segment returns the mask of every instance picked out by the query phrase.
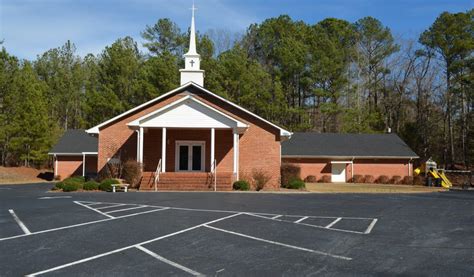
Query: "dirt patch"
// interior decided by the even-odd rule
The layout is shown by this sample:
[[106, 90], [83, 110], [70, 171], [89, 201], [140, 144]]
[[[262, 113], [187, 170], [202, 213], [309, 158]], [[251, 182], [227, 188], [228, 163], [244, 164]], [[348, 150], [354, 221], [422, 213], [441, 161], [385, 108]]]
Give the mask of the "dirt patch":
[[446, 189], [437, 187], [414, 186], [406, 185], [396, 185], [374, 184], [370, 184], [336, 183], [306, 183], [306, 189], [311, 192], [332, 193], [414, 193], [429, 192], [446, 191]]
[[0, 167], [0, 184], [10, 184], [29, 183], [44, 182], [48, 181], [49, 176], [53, 176], [52, 175], [51, 171], [47, 170], [39, 170], [34, 168], [22, 167]]

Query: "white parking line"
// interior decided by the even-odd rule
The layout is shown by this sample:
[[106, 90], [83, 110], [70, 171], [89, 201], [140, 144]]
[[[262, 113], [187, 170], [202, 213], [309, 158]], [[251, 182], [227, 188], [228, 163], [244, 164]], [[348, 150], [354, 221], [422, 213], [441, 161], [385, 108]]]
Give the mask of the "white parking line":
[[333, 226], [343, 218], [340, 217], [336, 219], [330, 223], [326, 226], [324, 227], [327, 228], [331, 228]]
[[300, 219], [293, 222], [295, 223], [299, 223], [303, 221], [309, 217], [307, 216], [303, 217]]
[[72, 201], [75, 203], [89, 209], [94, 211], [105, 216], [110, 218], [114, 218], [114, 217], [105, 213], [100, 211], [101, 210], [99, 210], [91, 207], [89, 206], [93, 204], [86, 205], [81, 203], [82, 202], [76, 201]]
[[372, 221], [364, 233], [367, 234], [369, 234], [371, 232], [375, 225], [378, 220], [379, 219], [373, 219]]
[[282, 216], [283, 215], [278, 215], [271, 217], [271, 219], [276, 219]]
[[72, 196], [54, 196], [50, 197], [43, 197], [37, 198], [42, 200], [45, 199], [57, 199], [68, 198], [72, 198]]
[[[320, 229], [329, 230], [333, 231], [350, 233], [359, 234], [365, 234], [367, 233], [356, 231], [348, 230], [333, 228], [326, 228], [325, 226], [321, 226], [303, 223], [304, 222], [298, 222], [300, 223], [295, 223], [296, 224], [307, 226]], [[294, 223], [292, 222], [278, 219], [274, 219], [263, 216], [257, 214], [251, 213], [243, 213], [247, 215], [265, 219], [270, 220], [274, 220], [282, 222]], [[308, 217], [312, 218], [314, 217], [310, 216]]]
[[154, 212], [158, 211], [167, 210], [170, 208], [160, 208], [162, 209], [157, 209], [131, 214], [121, 216], [112, 218], [109, 218], [98, 220], [82, 223], [66, 226], [49, 229], [33, 232], [29, 234], [25, 234], [8, 237], [2, 238], [0, 238], [0, 241], [2, 241], [14, 239], [22, 237], [27, 236], [45, 233], [61, 230], [66, 229], [78, 227], [93, 224], [98, 223], [115, 220], [145, 214]]
[[237, 213], [210, 221], [200, 224], [178, 231], [165, 235], [149, 240], [139, 243], [120, 248], [100, 254], [83, 259], [72, 262], [41, 271], [30, 274], [26, 276], [35, 276], [54, 271], [92, 260], [106, 256], [116, 253], [139, 246], [164, 239], [170, 237], [183, 233], [196, 229], [205, 225], [214, 223], [228, 219], [237, 216], [241, 215], [243, 213]]
[[334, 258], [338, 259], [347, 260], [352, 260], [352, 258], [338, 255], [331, 254], [326, 252], [301, 247], [287, 244], [269, 240], [264, 239], [240, 233], [227, 230], [211, 226], [210, 226], [206, 224], [204, 227], [209, 228], [214, 230], [239, 236], [251, 239], [268, 243], [298, 250], [304, 251]]
[[204, 276], [204, 274], [202, 274], [186, 267], [184, 266], [169, 260], [146, 248], [142, 246], [138, 245], [136, 248], [144, 252], [157, 259], [158, 260], [170, 265], [182, 270], [192, 275], [197, 276]]
[[150, 206], [142, 205], [141, 206], [131, 207], [132, 208], [127, 208], [116, 210], [111, 211], [107, 212], [104, 213], [108, 214], [118, 212], [130, 210], [142, 208], [148, 207]]
[[101, 209], [105, 209], [110, 208], [124, 206], [128, 204], [113, 204], [115, 205], [106, 206], [97, 208], [95, 208], [99, 210]]
[[26, 227], [24, 223], [19, 219], [15, 212], [11, 209], [9, 209], [9, 212], [13, 217], [16, 222], [26, 235], [27, 234], [31, 234], [30, 230]]

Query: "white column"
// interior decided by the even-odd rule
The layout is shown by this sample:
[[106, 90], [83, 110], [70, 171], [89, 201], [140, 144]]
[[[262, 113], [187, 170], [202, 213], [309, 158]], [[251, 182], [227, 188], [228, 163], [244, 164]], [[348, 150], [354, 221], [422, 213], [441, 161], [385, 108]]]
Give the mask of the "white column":
[[210, 160], [210, 165], [211, 167], [214, 162], [215, 158], [215, 129], [213, 128], [211, 128], [211, 143]]
[[82, 167], [83, 171], [82, 169], [83, 173], [82, 171], [82, 176], [85, 176], [85, 165], [86, 167], [85, 160], [85, 154], [83, 154], [83, 160]]
[[140, 134], [139, 130], [134, 131], [136, 132], [137, 136], [137, 142], [136, 157], [136, 161], [139, 162], [140, 162]]
[[144, 131], [143, 127], [140, 127], [139, 132], [139, 163], [143, 163], [143, 149], [144, 135]]
[[166, 128], [162, 128], [162, 172], [166, 172]]
[[240, 179], [239, 178], [239, 135], [236, 130], [234, 130], [233, 135], [233, 153], [234, 159], [233, 164], [234, 164], [233, 168], [233, 172], [236, 177], [236, 180]]
[[58, 174], [57, 175], [58, 169], [57, 171], [58, 163], [58, 158], [55, 154], [54, 157], [54, 164], [55, 162], [54, 169], [54, 176], [55, 178]]

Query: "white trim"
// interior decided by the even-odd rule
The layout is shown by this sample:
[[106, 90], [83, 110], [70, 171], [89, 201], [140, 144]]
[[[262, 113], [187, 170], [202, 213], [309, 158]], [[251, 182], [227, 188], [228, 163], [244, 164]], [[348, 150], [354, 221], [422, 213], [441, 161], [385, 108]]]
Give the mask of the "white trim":
[[97, 152], [84, 152], [68, 153], [63, 153], [49, 152], [48, 155], [66, 156], [80, 156], [84, 154], [89, 155], [96, 155], [99, 153]]
[[308, 158], [312, 158], [333, 159], [355, 159], [359, 160], [368, 159], [405, 159], [403, 160], [410, 159], [417, 159], [420, 157], [416, 156], [412, 157], [406, 156], [354, 156], [342, 156], [322, 155], [282, 155], [282, 158], [299, 158], [303, 159]]
[[331, 164], [351, 164], [354, 162], [350, 161], [331, 161]]
[[[205, 170], [205, 161], [206, 145], [205, 141], [180, 140], [176, 140], [175, 143], [175, 172], [204, 172]], [[192, 170], [192, 146], [201, 146], [201, 170]], [[180, 154], [179, 150], [179, 146], [181, 146], [184, 145], [188, 146], [188, 170], [180, 170], [179, 168]]]
[[216, 98], [223, 101], [260, 120], [280, 130], [280, 136], [289, 137], [294, 134], [272, 123], [232, 102], [227, 100], [196, 84], [192, 82], [190, 82], [183, 85], [160, 96], [144, 103], [121, 114], [118, 115], [106, 121], [85, 131], [91, 134], [99, 134], [99, 129], [104, 126], [122, 117], [149, 105], [166, 97], [180, 90], [184, 89], [189, 86], [194, 86]]
[[[179, 105], [183, 102], [192, 101], [230, 120], [236, 123], [237, 128], [248, 128], [248, 125], [228, 115], [201, 101], [190, 95], [184, 97], [171, 103], [157, 110], [143, 116], [126, 124], [129, 126], [136, 127], [140, 126], [146, 122], [150, 118], [167, 110]], [[161, 126], [152, 126], [155, 127], [163, 127]], [[199, 126], [195, 127], [199, 129]]]

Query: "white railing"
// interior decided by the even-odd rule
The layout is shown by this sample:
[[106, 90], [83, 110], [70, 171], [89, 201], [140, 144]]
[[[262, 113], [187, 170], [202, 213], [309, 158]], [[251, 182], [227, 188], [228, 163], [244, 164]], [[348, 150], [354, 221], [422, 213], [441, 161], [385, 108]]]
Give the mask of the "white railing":
[[159, 176], [161, 171], [162, 165], [162, 159], [160, 159], [157, 166], [154, 176], [154, 190], [157, 191], [157, 182], [159, 182]]
[[214, 191], [218, 190], [217, 189], [216, 184], [217, 186], [216, 178], [217, 180], [217, 171], [216, 164], [216, 160], [215, 158], [213, 162], [212, 162], [210, 171], [211, 171], [212, 180], [214, 184]]

